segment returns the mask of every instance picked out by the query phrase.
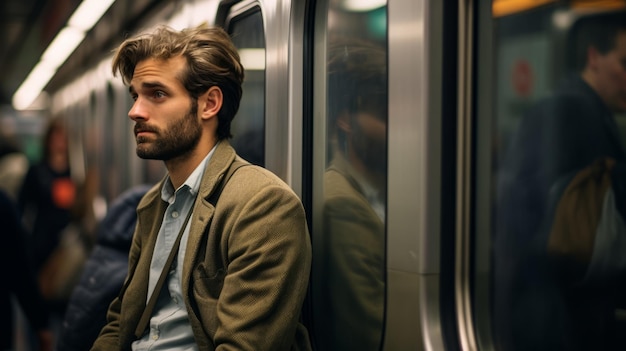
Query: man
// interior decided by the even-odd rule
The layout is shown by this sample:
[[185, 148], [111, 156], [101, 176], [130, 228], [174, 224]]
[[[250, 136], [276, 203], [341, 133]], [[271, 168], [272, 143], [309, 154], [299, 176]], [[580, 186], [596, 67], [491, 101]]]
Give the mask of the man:
[[13, 136], [0, 130], [0, 189], [6, 192], [6, 194], [10, 196], [12, 200], [17, 200], [21, 184], [26, 173], [29, 167], [29, 161], [27, 157], [20, 149], [14, 140]]
[[128, 268], [128, 255], [136, 223], [136, 208], [143, 195], [153, 186], [145, 184], [141, 184], [126, 190], [111, 203], [104, 218], [99, 222], [95, 244], [88, 256], [80, 274], [80, 278], [70, 296], [56, 344], [56, 351], [84, 351], [89, 349], [106, 323], [106, 312], [110, 303], [117, 295], [124, 282]]
[[[332, 142], [332, 155], [324, 176], [323, 228], [319, 238], [323, 251], [316, 257], [315, 262], [325, 282], [312, 287], [318, 290], [316, 306], [325, 306], [314, 311], [317, 337], [316, 341], [321, 350], [380, 350], [383, 337], [385, 284], [385, 231], [387, 167], [387, 60], [386, 51], [382, 46], [347, 37], [331, 40], [328, 52], [328, 88], [329, 138]], [[315, 315], [319, 309], [320, 316]]]
[[[16, 342], [16, 336], [21, 328], [28, 326], [34, 334], [32, 350], [53, 351], [53, 334], [50, 323], [50, 312], [38, 288], [35, 273], [27, 257], [27, 252], [24, 229], [21, 224], [19, 213], [15, 203], [4, 190], [0, 190], [0, 220], [4, 223], [1, 236], [3, 244], [0, 248], [0, 263], [5, 267], [10, 267], [6, 272], [6, 281], [0, 288], [0, 350], [13, 350], [17, 348]], [[18, 306], [23, 312], [29, 323], [22, 326], [16, 326], [15, 310]]]
[[570, 78], [552, 96], [543, 100], [521, 120], [499, 174], [496, 214], [495, 260], [494, 313], [496, 332], [507, 350], [546, 349], [609, 349], [618, 344], [615, 339], [615, 301], [607, 286], [617, 287], [611, 282], [602, 289], [581, 285], [586, 271], [568, 266], [568, 276], [562, 276], [562, 268], [554, 265], [553, 257], [546, 256], [552, 220], [553, 203], [572, 176], [600, 159], [609, 158], [622, 163], [626, 158], [614, 114], [626, 112], [626, 20], [623, 15], [605, 15], [580, 20], [572, 29], [572, 41], [579, 55], [578, 74]]
[[[305, 215], [301, 202], [289, 187], [272, 173], [260, 167], [244, 164], [227, 141], [230, 136], [230, 124], [239, 106], [243, 73], [238, 54], [228, 35], [222, 29], [201, 26], [179, 32], [163, 27], [153, 33], [126, 40], [118, 49], [113, 61], [114, 74], [119, 71], [135, 102], [128, 114], [134, 122], [138, 157], [163, 160], [168, 171], [167, 177], [144, 196], [137, 209], [137, 226], [130, 251], [128, 275], [119, 295], [112, 303], [107, 314], [107, 322], [91, 350], [310, 350], [307, 331], [299, 321], [301, 307], [307, 290], [311, 258], [311, 251]], [[169, 269], [165, 262], [179, 234], [183, 234], [177, 252]], [[153, 293], [158, 297], [153, 310], [141, 318]], [[163, 271], [166, 278], [162, 288], [158, 290], [158, 281]]]

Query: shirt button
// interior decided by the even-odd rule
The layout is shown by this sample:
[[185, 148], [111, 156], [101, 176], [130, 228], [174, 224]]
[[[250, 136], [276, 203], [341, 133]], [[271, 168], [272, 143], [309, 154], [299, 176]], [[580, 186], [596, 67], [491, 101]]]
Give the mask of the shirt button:
[[179, 214], [179, 212], [175, 211], [172, 213], [172, 217], [174, 218], [178, 218]]

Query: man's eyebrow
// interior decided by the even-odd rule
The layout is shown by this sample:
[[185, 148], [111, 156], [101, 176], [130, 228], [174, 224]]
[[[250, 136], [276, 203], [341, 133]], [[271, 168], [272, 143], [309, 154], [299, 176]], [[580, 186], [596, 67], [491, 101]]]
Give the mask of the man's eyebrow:
[[[159, 82], [144, 82], [140, 84], [143, 89], [146, 89], [165, 88], [167, 87], [163, 84]], [[130, 93], [134, 93], [135, 91], [134, 86], [132, 85], [129, 86], [129, 91]]]

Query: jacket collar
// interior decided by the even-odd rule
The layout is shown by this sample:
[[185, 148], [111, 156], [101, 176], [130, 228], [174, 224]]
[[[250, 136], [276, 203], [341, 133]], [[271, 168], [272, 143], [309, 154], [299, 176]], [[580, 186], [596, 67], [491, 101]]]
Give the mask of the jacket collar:
[[[227, 140], [222, 140], [217, 144], [215, 152], [207, 164], [199, 189], [198, 197], [207, 201], [211, 195], [217, 188], [221, 180], [235, 159], [236, 155], [235, 151]], [[161, 190], [165, 183], [167, 174], [158, 184], [148, 191], [137, 207], [140, 212], [147, 208], [152, 206], [160, 201], [161, 194]]]
[[227, 140], [223, 140], [218, 143], [214, 154], [209, 161], [200, 185], [198, 196], [208, 201], [209, 197], [216, 191], [221, 181], [237, 156], [235, 151]]

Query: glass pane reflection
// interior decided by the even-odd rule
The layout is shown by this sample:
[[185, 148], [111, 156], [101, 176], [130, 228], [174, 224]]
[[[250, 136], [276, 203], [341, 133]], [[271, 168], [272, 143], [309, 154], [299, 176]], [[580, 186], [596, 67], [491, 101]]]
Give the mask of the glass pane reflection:
[[[493, 122], [479, 118], [479, 129], [492, 123], [496, 129], [491, 158], [492, 164], [494, 202], [490, 207], [494, 235], [490, 243], [479, 240], [477, 246], [493, 248], [492, 275], [492, 328], [497, 350], [622, 350], [626, 344], [624, 309], [626, 305], [626, 205], [626, 154], [623, 147], [624, 117], [626, 110], [626, 18], [622, 9], [594, 7], [588, 3], [581, 9], [576, 2], [566, 1], [493, 17], [495, 95], [492, 100]], [[485, 309], [475, 308], [478, 319]]]
[[232, 122], [231, 129], [233, 136], [231, 143], [241, 157], [254, 164], [264, 166], [265, 154], [265, 37], [262, 14], [259, 8], [254, 9], [233, 19], [229, 27], [229, 32], [235, 45], [239, 50], [240, 55], [245, 71], [245, 77], [242, 86], [243, 92], [238, 113]]
[[379, 350], [382, 344], [385, 300], [385, 235], [387, 160], [387, 69], [386, 6], [356, 12], [331, 2], [328, 12], [325, 47], [316, 47], [326, 54], [326, 76], [316, 78], [325, 79], [326, 93], [325, 119], [326, 131], [325, 139], [326, 147], [325, 163], [317, 168], [315, 172], [323, 172], [323, 193], [320, 218], [314, 218], [313, 239], [315, 248], [322, 248], [314, 252], [313, 265], [319, 279], [312, 282], [314, 293], [313, 308], [316, 343], [318, 350]]

